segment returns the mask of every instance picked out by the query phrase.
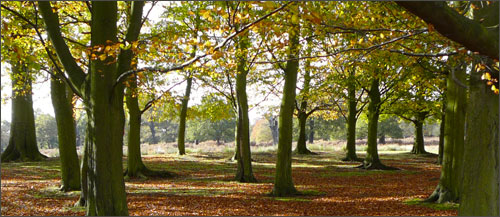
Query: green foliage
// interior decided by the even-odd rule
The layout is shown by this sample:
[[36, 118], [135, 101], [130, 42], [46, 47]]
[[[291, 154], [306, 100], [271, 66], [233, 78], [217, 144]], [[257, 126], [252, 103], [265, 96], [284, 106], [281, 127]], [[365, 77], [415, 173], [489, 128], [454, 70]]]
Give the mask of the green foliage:
[[386, 118], [382, 118], [379, 121], [378, 135], [380, 138], [383, 134], [392, 138], [402, 138], [403, 136], [403, 132], [398, 123], [398, 118], [394, 116], [390, 116]]
[[57, 124], [55, 118], [50, 115], [46, 114], [38, 114], [36, 117], [35, 121], [36, 131], [36, 135], [37, 143], [40, 148], [57, 148], [58, 146], [57, 128]]
[[226, 142], [233, 141], [235, 136], [235, 129], [236, 119], [225, 119], [214, 121], [206, 120], [208, 119], [195, 118], [195, 119], [187, 121], [186, 136], [186, 141], [193, 142], [197, 141], [200, 142], [211, 140], [222, 142]]
[[259, 119], [252, 128], [251, 133], [250, 140], [255, 142], [258, 143], [265, 143], [272, 142], [272, 134], [271, 130], [269, 126], [269, 122], [265, 119]]

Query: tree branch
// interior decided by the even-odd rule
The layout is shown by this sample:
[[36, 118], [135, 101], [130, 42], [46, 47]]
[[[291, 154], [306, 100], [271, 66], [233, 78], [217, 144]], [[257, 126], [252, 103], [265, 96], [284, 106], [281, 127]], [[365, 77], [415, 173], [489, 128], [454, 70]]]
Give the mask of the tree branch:
[[489, 30], [484, 26], [478, 22], [467, 18], [448, 6], [446, 2], [436, 1], [397, 1], [395, 2], [409, 11], [422, 19], [426, 22], [432, 24], [436, 30], [444, 36], [452, 40], [461, 44], [471, 51], [475, 51], [492, 58], [498, 60], [499, 56], [498, 25], [495, 33]]
[[[163, 73], [167, 73], [173, 71], [180, 70], [196, 62], [200, 59], [205, 57], [210, 54], [206, 53], [201, 55], [196, 56], [185, 62], [181, 64], [167, 68], [146, 67], [138, 69], [126, 71], [119, 76], [116, 81], [118, 83], [123, 82], [126, 77], [130, 75], [135, 74], [139, 72], [147, 71]], [[239, 34], [247, 30], [252, 26], [283, 9], [287, 6], [293, 2], [289, 2], [285, 4], [262, 17], [242, 27], [241, 29], [237, 30], [224, 39], [222, 43], [213, 48], [213, 51], [218, 51], [223, 47], [231, 40]]]

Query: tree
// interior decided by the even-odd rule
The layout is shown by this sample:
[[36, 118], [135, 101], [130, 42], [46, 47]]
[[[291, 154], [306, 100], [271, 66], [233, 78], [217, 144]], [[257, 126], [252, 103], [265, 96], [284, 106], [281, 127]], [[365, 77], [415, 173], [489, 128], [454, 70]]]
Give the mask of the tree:
[[287, 15], [287, 19], [291, 25], [289, 32], [289, 38], [288, 59], [284, 73], [285, 80], [279, 118], [279, 137], [274, 186], [271, 194], [275, 196], [285, 196], [297, 194], [298, 192], [294, 186], [292, 178], [292, 160], [291, 162], [292, 130], [293, 124], [292, 120], [294, 107], [297, 76], [299, 61], [297, 58], [300, 50], [299, 45], [300, 28], [299, 23], [299, 10], [298, 3], [294, 3], [290, 7], [289, 13]]
[[[31, 74], [28, 70], [26, 63], [20, 62], [11, 62], [11, 67], [12, 73], [11, 77], [12, 83], [12, 114], [10, 134], [9, 143], [5, 150], [1, 156], [1, 161], [6, 162], [19, 160], [22, 161], [39, 161], [47, 157], [39, 152], [36, 139], [35, 122], [31, 89], [32, 85], [32, 81]], [[17, 85], [21, 83], [21, 87]]]
[[[471, 77], [468, 112], [464, 160], [464, 171], [463, 190], [459, 215], [498, 215], [499, 211], [498, 180], [499, 175], [497, 166], [493, 166], [492, 162], [498, 162], [498, 146], [492, 144], [498, 144], [498, 96], [491, 92], [484, 83], [479, 82], [481, 73], [472, 71]], [[473, 4], [476, 8], [473, 21], [450, 8], [443, 2], [398, 2], [398, 4], [406, 8], [427, 22], [432, 24], [445, 36], [463, 45], [469, 49], [494, 59], [498, 62], [498, 1], [485, 5]], [[498, 80], [498, 67], [497, 71], [489, 70], [492, 76]], [[491, 132], [485, 135], [480, 132]], [[486, 28], [489, 26], [496, 26], [493, 28]], [[469, 37], [470, 33], [475, 37]]]
[[[447, 6], [447, 2], [437, 2], [397, 1], [396, 3], [405, 8], [422, 19], [426, 22], [432, 24], [434, 28], [444, 36], [463, 45], [469, 50], [478, 52], [489, 57], [497, 60], [499, 59], [498, 52], [499, 48], [498, 35], [498, 31], [492, 31], [488, 30], [489, 25], [480, 22], [477, 20], [472, 20], [459, 13], [451, 7]], [[491, 7], [496, 7], [495, 4]]]
[[[469, 101], [467, 105], [466, 134], [465, 142], [464, 146], [462, 192], [461, 190], [459, 213], [461, 215], [499, 215], [500, 206], [499, 195], [499, 159], [499, 103], [498, 92], [492, 91], [494, 85], [498, 86], [498, 77], [494, 80], [491, 75], [498, 75], [498, 55], [495, 64], [491, 59], [481, 60], [477, 70], [472, 70], [470, 75], [469, 90]], [[498, 40], [499, 2], [493, 2], [489, 4], [478, 4], [481, 2], [474, 2], [476, 9], [473, 11], [474, 21], [481, 21], [483, 26], [492, 26], [496, 25], [496, 28], [490, 30], [490, 34], [496, 34]], [[487, 46], [491, 44], [484, 44]]]
[[238, 62], [236, 80], [236, 96], [237, 102], [238, 120], [236, 130], [236, 147], [240, 150], [236, 152], [238, 156], [236, 158], [238, 162], [238, 166], [235, 179], [241, 182], [255, 182], [257, 181], [253, 174], [251, 161], [250, 138], [250, 130], [248, 112], [248, 102], [246, 89], [247, 83], [247, 75], [249, 71], [247, 64], [248, 47], [249, 47], [248, 31], [241, 34], [236, 40], [238, 40], [236, 56]]
[[63, 191], [79, 190], [81, 188], [79, 164], [76, 148], [76, 125], [73, 116], [73, 93], [69, 87], [63, 82], [53, 77], [51, 80], [51, 96], [55, 114], [55, 118], [57, 123], [57, 131], [59, 146], [59, 153], [61, 161], [61, 176], [62, 184], [60, 189]]
[[378, 143], [382, 144], [386, 143], [385, 139], [387, 135], [388, 136], [392, 138], [402, 138], [402, 130], [399, 126], [397, 118], [393, 116], [385, 115], [381, 115], [379, 119], [379, 126], [377, 131], [377, 135], [379, 139]]
[[[91, 73], [87, 76], [77, 64], [61, 34], [58, 15], [54, 12], [49, 2], [39, 2], [41, 14], [44, 20], [49, 37], [64, 68], [74, 88], [79, 91], [78, 95], [82, 96], [88, 119], [86, 147], [89, 155], [88, 166], [88, 193], [86, 201], [88, 215], [127, 215], [128, 211], [126, 202], [125, 187], [123, 180], [122, 153], [124, 121], [123, 100], [123, 91], [124, 85], [115, 81], [123, 73], [129, 70], [132, 57], [132, 50], [123, 50], [116, 52], [120, 45], [117, 41], [117, 2], [92, 2], [91, 43], [93, 54], [90, 66]], [[137, 14], [142, 14], [143, 2], [134, 2], [132, 7], [133, 13], [127, 32], [127, 36], [139, 34], [141, 19]]]
[[272, 133], [269, 127], [269, 125], [268, 121], [264, 119], [261, 119], [256, 122], [252, 128], [251, 134], [250, 139], [251, 137], [251, 141], [253, 141], [258, 144], [261, 143], [265, 143], [272, 142]]
[[446, 202], [458, 202], [461, 191], [461, 186], [463, 170], [464, 140], [464, 131], [466, 112], [466, 91], [457, 82], [465, 83], [466, 79], [466, 68], [465, 63], [461, 63], [458, 67], [452, 68], [448, 76], [447, 83], [447, 103], [445, 116], [444, 149], [443, 160], [441, 172], [440, 181], [436, 189], [429, 197], [426, 201], [431, 202], [443, 203]]
[[58, 144], [57, 129], [56, 119], [52, 116], [48, 114], [41, 113], [41, 111], [37, 112], [35, 112], [35, 126], [37, 138], [36, 138], [38, 146], [41, 148], [45, 148], [52, 149], [57, 148], [60, 146]]

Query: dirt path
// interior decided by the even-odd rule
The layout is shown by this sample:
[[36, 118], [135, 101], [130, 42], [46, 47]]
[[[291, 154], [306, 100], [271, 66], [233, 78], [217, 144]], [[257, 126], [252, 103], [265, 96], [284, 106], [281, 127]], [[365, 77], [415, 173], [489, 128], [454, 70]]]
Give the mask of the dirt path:
[[[439, 166], [435, 164], [435, 157], [417, 157], [407, 154], [386, 154], [381, 156], [383, 163], [403, 169], [399, 171], [366, 171], [352, 168], [356, 163], [340, 162], [341, 153], [322, 153], [312, 156], [294, 156], [293, 169], [294, 182], [298, 190], [305, 192], [305, 196], [289, 198], [274, 198], [266, 195], [273, 187], [275, 155], [267, 153], [255, 153], [253, 157], [254, 173], [259, 182], [254, 184], [243, 184], [232, 181], [235, 171], [235, 163], [226, 161], [230, 156], [193, 154], [186, 156], [167, 155], [162, 157], [145, 157], [146, 164], [154, 169], [163, 169], [175, 172], [180, 176], [173, 179], [130, 180], [126, 182], [129, 211], [130, 215], [349, 215], [457, 215], [456, 210], [441, 206], [436, 209], [421, 205], [411, 205], [418, 198], [423, 199], [434, 190], [439, 178]], [[54, 159], [40, 163], [14, 163], [2, 164], [1, 175], [1, 215], [84, 215], [84, 209], [71, 207], [78, 199], [79, 192], [61, 193], [56, 190], [59, 181], [59, 160]]]

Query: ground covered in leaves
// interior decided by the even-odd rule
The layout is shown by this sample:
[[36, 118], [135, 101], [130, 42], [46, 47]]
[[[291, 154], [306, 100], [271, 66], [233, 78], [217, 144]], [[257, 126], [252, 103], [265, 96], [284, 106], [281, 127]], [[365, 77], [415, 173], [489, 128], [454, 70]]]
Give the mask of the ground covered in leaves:
[[[151, 169], [174, 171], [179, 176], [169, 179], [134, 179], [126, 181], [126, 187], [129, 211], [130, 215], [277, 215], [405, 215], [457, 215], [456, 204], [437, 205], [421, 203], [434, 189], [439, 179], [440, 169], [435, 156], [416, 156], [401, 152], [389, 152], [381, 153], [382, 163], [402, 169], [397, 171], [367, 171], [354, 168], [358, 163], [340, 161], [344, 154], [340, 152], [320, 152], [319, 155], [293, 156], [293, 179], [297, 189], [303, 192], [303, 196], [284, 198], [271, 197], [267, 195], [273, 188], [275, 153], [254, 153], [252, 157], [254, 173], [259, 183], [244, 184], [232, 181], [236, 170], [236, 162], [230, 162], [228, 154], [210, 154], [192, 153], [185, 156], [170, 154], [159, 156], [145, 156], [144, 161]], [[73, 207], [79, 196], [79, 191], [65, 193], [59, 192], [59, 160], [54, 158], [42, 162], [28, 163], [2, 163], [1, 168], [1, 215], [84, 215], [84, 208]]]

